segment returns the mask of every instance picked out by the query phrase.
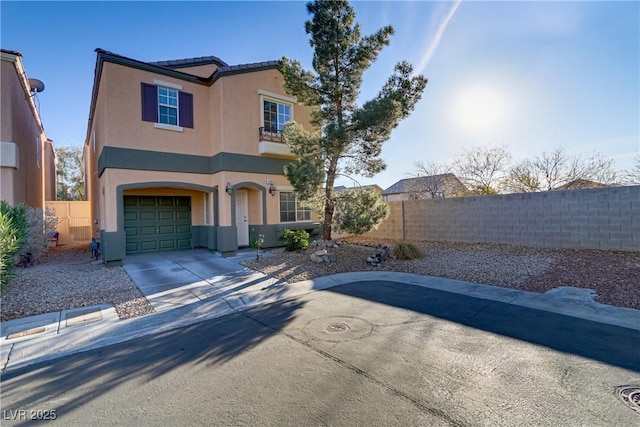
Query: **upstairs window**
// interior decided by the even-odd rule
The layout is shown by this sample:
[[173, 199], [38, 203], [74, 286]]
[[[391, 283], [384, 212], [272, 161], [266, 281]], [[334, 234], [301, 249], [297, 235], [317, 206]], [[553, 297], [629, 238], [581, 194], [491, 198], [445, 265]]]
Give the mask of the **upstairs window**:
[[285, 104], [265, 99], [263, 102], [263, 108], [264, 128], [266, 132], [273, 133], [280, 133], [287, 122], [291, 121], [291, 104]]
[[293, 192], [280, 192], [280, 222], [311, 221], [311, 210], [297, 200]]
[[158, 109], [159, 113], [158, 118], [158, 123], [173, 125], [178, 126], [178, 91], [174, 89], [158, 86]]
[[294, 120], [294, 106], [296, 102], [295, 98], [261, 89], [259, 89], [258, 93], [260, 100], [260, 109], [261, 119], [260, 130], [266, 134], [276, 135], [281, 133], [287, 123]]
[[142, 120], [156, 123], [157, 127], [169, 129], [180, 130], [184, 127], [193, 128], [193, 95], [182, 91], [180, 85], [153, 80], [155, 84], [141, 83]]

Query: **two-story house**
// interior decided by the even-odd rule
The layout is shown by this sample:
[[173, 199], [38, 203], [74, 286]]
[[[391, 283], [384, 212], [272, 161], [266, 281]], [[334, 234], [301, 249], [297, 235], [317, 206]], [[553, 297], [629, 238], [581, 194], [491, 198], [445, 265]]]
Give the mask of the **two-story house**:
[[279, 246], [284, 228], [305, 229], [319, 234], [320, 228], [311, 211], [299, 204], [283, 171], [284, 164], [296, 159], [280, 138], [285, 122], [296, 121], [309, 129], [310, 109], [298, 103], [284, 91], [282, 76], [275, 61], [230, 66], [215, 56], [156, 62], [144, 62], [98, 49], [85, 147], [85, 157], [88, 173], [87, 185], [95, 229], [94, 237], [99, 237], [103, 259], [108, 263], [117, 263], [129, 254], [186, 248], [203, 247], [227, 254], [249, 245], [260, 235], [264, 235], [264, 247]]
[[55, 153], [53, 143], [46, 135], [39, 111], [34, 100], [37, 92], [42, 90], [44, 86], [39, 80], [28, 78], [22, 62], [22, 53], [15, 51], [0, 49], [1, 67], [0, 73], [1, 81], [0, 94], [1, 116], [0, 129], [0, 198], [11, 205], [24, 204], [31, 207], [44, 210], [46, 200], [55, 200], [56, 196]]

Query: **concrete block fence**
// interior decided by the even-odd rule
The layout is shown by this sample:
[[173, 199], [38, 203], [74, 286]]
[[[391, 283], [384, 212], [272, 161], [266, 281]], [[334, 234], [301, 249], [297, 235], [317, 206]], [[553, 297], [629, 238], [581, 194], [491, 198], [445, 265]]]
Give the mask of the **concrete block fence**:
[[470, 197], [389, 202], [390, 216], [376, 229], [364, 236], [389, 239], [434, 240], [504, 243], [546, 248], [582, 248], [633, 251], [640, 251], [640, 186], [619, 187]]

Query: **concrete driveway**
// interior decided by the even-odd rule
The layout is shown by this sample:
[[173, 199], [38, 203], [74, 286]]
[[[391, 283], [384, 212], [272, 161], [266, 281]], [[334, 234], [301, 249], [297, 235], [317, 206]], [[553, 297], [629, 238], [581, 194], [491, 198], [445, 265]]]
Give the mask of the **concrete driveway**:
[[209, 299], [220, 298], [234, 293], [256, 291], [281, 283], [270, 277], [239, 265], [236, 261], [256, 256], [253, 251], [242, 253], [232, 258], [224, 258], [217, 254], [205, 249], [186, 250], [170, 251], [145, 254], [129, 255], [123, 262], [123, 267], [128, 274], [157, 312], [170, 310]]
[[[362, 281], [283, 299], [224, 316], [8, 372], [2, 379], [3, 408], [9, 415], [20, 409], [56, 410], [57, 422], [63, 425], [99, 425], [121, 423], [140, 425], [253, 425], [276, 426], [322, 425], [527, 426], [640, 426], [640, 415], [615, 396], [617, 386], [640, 383], [640, 331], [540, 310], [423, 287], [388, 281]], [[5, 420], [6, 425], [22, 425], [24, 420]]]

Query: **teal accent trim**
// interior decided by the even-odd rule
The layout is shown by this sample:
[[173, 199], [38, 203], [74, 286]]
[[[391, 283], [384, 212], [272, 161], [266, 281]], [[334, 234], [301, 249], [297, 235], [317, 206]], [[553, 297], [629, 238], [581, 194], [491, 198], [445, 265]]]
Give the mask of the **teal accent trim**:
[[223, 256], [227, 256], [235, 254], [238, 248], [237, 235], [237, 228], [234, 224], [234, 226], [222, 226], [218, 227], [217, 232], [217, 250], [222, 253]]
[[259, 234], [263, 234], [264, 238], [263, 248], [281, 247], [285, 246], [282, 237], [285, 229], [297, 230], [300, 229], [306, 230], [309, 234], [311, 239], [315, 237], [321, 236], [322, 227], [322, 223], [304, 222], [298, 223], [274, 224], [258, 225], [260, 224], [249, 225], [249, 234], [250, 242], [255, 242]]
[[250, 244], [256, 241], [259, 234], [261, 234], [264, 236], [264, 240], [262, 248], [280, 247], [284, 245], [283, 241], [279, 239], [277, 235], [276, 224], [272, 224], [262, 225], [257, 224], [251, 225], [250, 223], [249, 228], [249, 234]]
[[177, 153], [171, 153], [115, 147], [103, 147], [98, 160], [98, 176], [102, 175], [107, 168], [162, 171], [201, 174], [213, 174], [223, 171], [284, 175], [284, 165], [292, 161], [288, 160], [223, 152], [210, 157]]
[[294, 223], [282, 223], [276, 225], [276, 234], [278, 239], [282, 239], [283, 234], [285, 229], [296, 230], [304, 230], [308, 232], [311, 238], [321, 235], [322, 227], [322, 223], [316, 222], [298, 222]]
[[192, 226], [192, 239], [194, 247], [203, 247], [212, 250], [217, 250], [217, 226], [211, 226], [203, 225], [201, 226]]
[[252, 182], [241, 182], [236, 184], [232, 185], [233, 191], [231, 195], [231, 213], [232, 225], [236, 226], [236, 204], [235, 200], [236, 190], [242, 188], [254, 188], [259, 190], [262, 194], [262, 205], [263, 219], [262, 217], [263, 224], [267, 224], [266, 199], [267, 189], [259, 184]]
[[221, 152], [211, 157], [211, 166], [210, 173], [216, 173], [222, 171], [247, 172], [284, 175], [284, 166], [293, 161], [291, 160], [279, 159], [273, 158], [232, 153]]
[[100, 230], [100, 249], [103, 260], [107, 266], [114, 266], [121, 265], [120, 261], [126, 257], [126, 237], [124, 232], [121, 228], [122, 231], [111, 232], [107, 232], [104, 230]]

